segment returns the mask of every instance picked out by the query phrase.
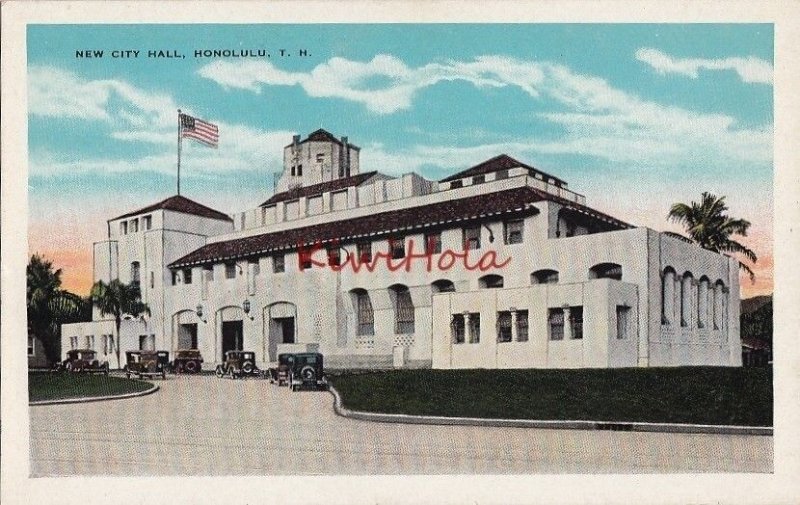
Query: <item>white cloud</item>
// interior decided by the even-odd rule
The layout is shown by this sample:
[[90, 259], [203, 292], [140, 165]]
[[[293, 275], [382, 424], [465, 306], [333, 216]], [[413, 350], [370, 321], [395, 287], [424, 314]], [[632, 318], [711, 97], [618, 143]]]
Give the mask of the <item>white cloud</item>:
[[676, 58], [656, 49], [650, 48], [640, 48], [636, 54], [636, 58], [649, 65], [660, 74], [675, 73], [687, 76], [693, 79], [698, 78], [700, 69], [709, 70], [734, 70], [743, 82], [750, 83], [773, 84], [773, 68], [772, 64], [762, 59], [751, 57], [733, 57], [717, 59], [689, 58]]

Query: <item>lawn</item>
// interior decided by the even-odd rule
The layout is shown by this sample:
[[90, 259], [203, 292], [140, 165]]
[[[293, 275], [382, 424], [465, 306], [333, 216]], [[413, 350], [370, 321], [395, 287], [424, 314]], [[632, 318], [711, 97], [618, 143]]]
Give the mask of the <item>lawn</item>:
[[153, 384], [146, 382], [110, 376], [63, 373], [29, 373], [28, 377], [29, 383], [29, 401], [36, 401], [99, 396], [118, 395], [142, 391], [150, 388]]
[[344, 407], [360, 411], [462, 417], [550, 420], [576, 420], [683, 423], [722, 425], [772, 426], [773, 414], [772, 379], [771, 368], [681, 367], [674, 368], [583, 369], [571, 370], [403, 370], [376, 372], [344, 372], [328, 376], [341, 396]]

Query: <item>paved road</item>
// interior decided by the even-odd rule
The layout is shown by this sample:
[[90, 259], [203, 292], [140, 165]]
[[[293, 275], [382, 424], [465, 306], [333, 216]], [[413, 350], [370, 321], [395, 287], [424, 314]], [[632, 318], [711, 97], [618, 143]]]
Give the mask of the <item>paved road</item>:
[[31, 407], [31, 472], [33, 476], [79, 475], [231, 475], [332, 474], [594, 473], [671, 472], [772, 472], [773, 437], [755, 436], [651, 433], [384, 424], [344, 419], [334, 414], [331, 394], [310, 392], [295, 393], [260, 380], [236, 380], [184, 376], [167, 378], [159, 392], [140, 398], [94, 403]]

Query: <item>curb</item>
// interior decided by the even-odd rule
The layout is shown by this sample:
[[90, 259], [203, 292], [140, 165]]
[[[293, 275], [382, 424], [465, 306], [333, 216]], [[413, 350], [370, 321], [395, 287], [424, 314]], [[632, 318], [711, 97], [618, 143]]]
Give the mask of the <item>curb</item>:
[[551, 429], [652, 432], [665, 433], [713, 434], [773, 436], [773, 427], [717, 425], [683, 424], [635, 422], [564, 420], [493, 419], [395, 414], [376, 413], [350, 410], [343, 407], [340, 394], [330, 385], [329, 390], [334, 396], [334, 411], [338, 415], [346, 418], [374, 422], [433, 425], [497, 427]]
[[51, 400], [45, 400], [29, 402], [29, 406], [39, 406], [64, 404], [83, 403], [114, 400], [121, 399], [125, 399], [144, 396], [154, 393], [160, 389], [160, 386], [153, 383], [151, 388], [146, 390], [137, 392], [120, 395], [77, 398], [71, 398]]

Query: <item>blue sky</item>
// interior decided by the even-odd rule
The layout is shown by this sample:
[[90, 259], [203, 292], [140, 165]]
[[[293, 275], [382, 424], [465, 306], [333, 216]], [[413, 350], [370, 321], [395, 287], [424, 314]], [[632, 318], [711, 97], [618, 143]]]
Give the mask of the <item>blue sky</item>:
[[[105, 218], [174, 194], [177, 107], [220, 125], [220, 149], [184, 142], [182, 193], [230, 213], [254, 207], [272, 191], [272, 173], [280, 169], [281, 148], [296, 133], [307, 134], [321, 126], [362, 146], [362, 169], [398, 174], [413, 171], [437, 179], [504, 152], [567, 180], [573, 190], [587, 195], [588, 203], [636, 223], [665, 230], [664, 216], [670, 203], [697, 198], [704, 189], [727, 195], [731, 209], [750, 220], [770, 256], [772, 221], [773, 33], [772, 25], [564, 25], [331, 25], [60, 25], [28, 27], [31, 248], [73, 249], [103, 237]], [[267, 49], [272, 58], [194, 58], [195, 49]], [[55, 212], [76, 229], [61, 241], [45, 240]], [[177, 50], [184, 59], [155, 59], [144, 57], [147, 50]], [[110, 50], [141, 50], [137, 59], [111, 59]], [[105, 50], [104, 58], [75, 58], [76, 49]], [[280, 48], [292, 56], [279, 57]]]

